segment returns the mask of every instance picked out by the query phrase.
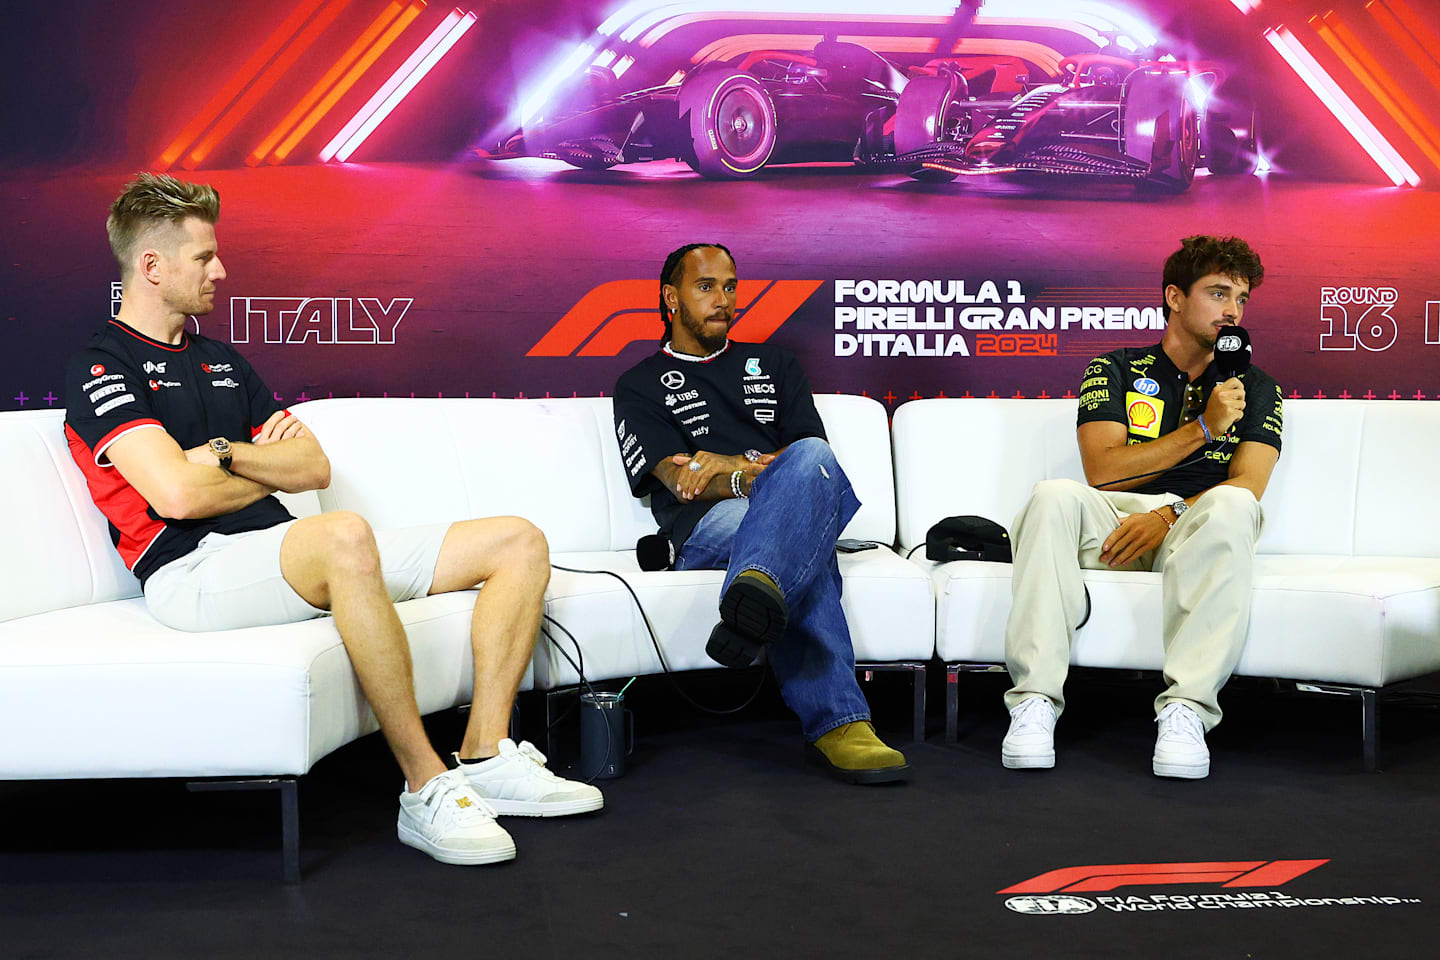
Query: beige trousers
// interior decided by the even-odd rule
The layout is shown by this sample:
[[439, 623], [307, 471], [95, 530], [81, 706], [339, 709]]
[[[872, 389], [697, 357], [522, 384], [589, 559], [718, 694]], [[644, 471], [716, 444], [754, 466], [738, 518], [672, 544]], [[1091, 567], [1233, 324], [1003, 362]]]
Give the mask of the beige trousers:
[[[1183, 702], [1197, 712], [1208, 731], [1222, 719], [1217, 694], [1229, 677], [1242, 651], [1249, 622], [1255, 546], [1263, 521], [1260, 505], [1249, 490], [1224, 484], [1204, 493], [1180, 518], [1157, 549], [1142, 555], [1123, 569], [1162, 572], [1165, 691], [1154, 701], [1157, 713], [1170, 702]], [[1007, 709], [1036, 694], [1047, 696], [1063, 712], [1063, 690], [1075, 628], [1085, 616], [1086, 600], [1081, 569], [1111, 569], [1098, 560], [1105, 540], [1125, 515], [1149, 511], [1181, 498], [1174, 495], [1102, 492], [1069, 479], [1041, 481], [1011, 527], [1014, 562], [1012, 585], [1013, 604], [1006, 631], [1006, 663], [1014, 685], [1005, 695]]]

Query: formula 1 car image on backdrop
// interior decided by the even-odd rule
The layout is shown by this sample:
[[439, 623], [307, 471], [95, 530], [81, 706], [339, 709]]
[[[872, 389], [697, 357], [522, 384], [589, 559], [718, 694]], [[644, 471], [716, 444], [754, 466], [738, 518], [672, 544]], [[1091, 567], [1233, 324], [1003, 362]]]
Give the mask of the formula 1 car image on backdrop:
[[1227, 85], [1219, 64], [1144, 58], [1118, 46], [1062, 58], [1057, 75], [1048, 76], [1033, 62], [1019, 56], [959, 54], [903, 65], [856, 44], [825, 37], [808, 53], [762, 50], [693, 66], [676, 82], [618, 95], [591, 94], [593, 100], [509, 137], [491, 157], [543, 156], [595, 171], [623, 163], [675, 158], [711, 179], [744, 179], [769, 164], [838, 161], [903, 172], [921, 180], [951, 180], [958, 176], [1032, 174], [1109, 178], [1163, 191], [1185, 191], [1200, 164], [1217, 174], [1253, 173], [1258, 159], [1254, 107]]

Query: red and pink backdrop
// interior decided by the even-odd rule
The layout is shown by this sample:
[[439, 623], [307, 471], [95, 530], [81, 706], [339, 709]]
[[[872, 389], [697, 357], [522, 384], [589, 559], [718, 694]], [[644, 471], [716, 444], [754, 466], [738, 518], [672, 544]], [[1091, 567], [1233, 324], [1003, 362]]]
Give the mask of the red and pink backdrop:
[[[1440, 393], [1440, 37], [1434, 0], [1257, 0], [939, 3], [928, 0], [551, 0], [448, 5], [417, 0], [266, 0], [229, 6], [160, 0], [137, 8], [65, 2], [19, 14], [12, 27], [21, 82], [9, 93], [0, 190], [5, 218], [0, 410], [59, 406], [64, 358], [113, 313], [118, 293], [103, 227], [106, 206], [134, 170], [157, 169], [215, 184], [222, 192], [221, 255], [229, 274], [200, 332], [238, 344], [284, 401], [333, 395], [558, 396], [608, 394], [618, 373], [655, 346], [657, 274], [666, 252], [688, 241], [722, 241], [736, 253], [741, 282], [737, 339], [775, 339], [799, 353], [817, 390], [866, 393], [892, 404], [935, 395], [1066, 396], [1093, 354], [1159, 339], [1159, 265], [1183, 235], [1202, 232], [1244, 235], [1262, 254], [1269, 274], [1246, 312], [1257, 358], [1294, 396], [1432, 398]], [[806, 71], [825, 36], [884, 56], [901, 76], [924, 76], [942, 59], [965, 67], [973, 87], [1064, 77], [1063, 58], [1103, 52], [1130, 61], [1211, 70], [1195, 97], [1242, 100], [1257, 156], [1226, 174], [1201, 166], [1187, 190], [1161, 194], [1102, 180], [959, 176], [952, 182], [917, 182], [900, 169], [861, 165], [816, 147], [734, 180], [707, 180], [674, 159], [645, 160], [632, 142], [589, 163], [573, 144], [556, 148], [553, 123], [570, 109], [614, 102], [717, 62], [755, 71], [780, 66], [801, 92], [837, 85]]]

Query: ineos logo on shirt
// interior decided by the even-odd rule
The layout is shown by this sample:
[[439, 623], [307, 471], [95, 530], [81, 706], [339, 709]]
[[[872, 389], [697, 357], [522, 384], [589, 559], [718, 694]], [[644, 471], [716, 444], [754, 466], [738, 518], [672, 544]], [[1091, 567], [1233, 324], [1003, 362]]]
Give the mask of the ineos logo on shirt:
[[679, 370], [672, 370], [664, 373], [660, 376], [660, 383], [668, 390], [676, 390], [682, 388], [686, 382], [685, 376]]

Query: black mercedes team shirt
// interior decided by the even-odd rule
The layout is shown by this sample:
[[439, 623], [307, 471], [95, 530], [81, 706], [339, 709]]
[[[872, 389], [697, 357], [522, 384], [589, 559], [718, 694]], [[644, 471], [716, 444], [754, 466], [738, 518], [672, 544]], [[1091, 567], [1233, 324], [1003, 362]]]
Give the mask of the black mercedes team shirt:
[[[1147, 443], [1173, 431], [1199, 416], [1219, 378], [1213, 362], [1195, 382], [1197, 389], [1187, 411], [1188, 375], [1177, 368], [1158, 344], [1151, 347], [1123, 348], [1096, 358], [1087, 366], [1079, 397], [1078, 424], [1101, 420], [1124, 424], [1128, 430], [1128, 444]], [[1156, 475], [1131, 490], [1138, 493], [1173, 493], [1186, 498], [1218, 485], [1228, 478], [1230, 461], [1239, 442], [1257, 441], [1280, 449], [1283, 424], [1283, 398], [1278, 383], [1254, 365], [1241, 378], [1245, 388], [1246, 409], [1242, 418], [1205, 450], [1205, 456], [1196, 463]]]
[[143, 582], [158, 568], [191, 552], [204, 536], [212, 532], [230, 534], [266, 528], [293, 518], [272, 495], [231, 514], [203, 519], [179, 520], [162, 517], [121, 475], [106, 458], [106, 450], [117, 439], [135, 430], [157, 428], [167, 431], [184, 450], [199, 446], [218, 436], [235, 441], [250, 441], [273, 413], [282, 408], [250, 366], [229, 344], [186, 332], [178, 346], [154, 340], [112, 319], [68, 362], [65, 391], [65, 429], [71, 453], [86, 478], [92, 499], [109, 521], [112, 540], [127, 567]]
[[768, 454], [803, 438], [826, 436], [803, 370], [793, 354], [779, 346], [730, 341], [720, 353], [704, 360], [661, 350], [624, 373], [615, 386], [613, 406], [617, 440], [632, 492], [636, 497], [651, 496], [651, 508], [660, 529], [679, 549], [714, 502], [682, 502], [650, 473], [664, 457], [703, 450], [733, 456], [751, 448]]

